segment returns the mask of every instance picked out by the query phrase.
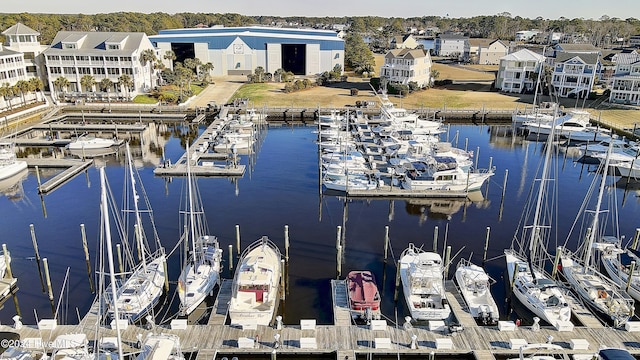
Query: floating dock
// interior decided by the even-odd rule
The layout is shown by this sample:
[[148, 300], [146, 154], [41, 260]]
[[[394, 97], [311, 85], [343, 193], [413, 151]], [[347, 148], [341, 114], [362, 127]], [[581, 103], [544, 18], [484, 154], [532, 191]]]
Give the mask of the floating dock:
[[[44, 194], [51, 192], [93, 164], [93, 161], [88, 159], [84, 160], [52, 159], [39, 159], [28, 158], [24, 159], [19, 159], [26, 161], [29, 167], [41, 169], [44, 168], [65, 168], [65, 170], [44, 183], [39, 185], [38, 189], [39, 193]], [[37, 173], [38, 179], [40, 179], [39, 172]]]

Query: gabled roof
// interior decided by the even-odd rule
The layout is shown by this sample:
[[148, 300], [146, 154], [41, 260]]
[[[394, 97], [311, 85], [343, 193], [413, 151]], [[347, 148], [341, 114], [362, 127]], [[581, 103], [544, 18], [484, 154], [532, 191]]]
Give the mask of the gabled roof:
[[629, 53], [620, 53], [616, 54], [615, 59], [615, 63], [618, 64], [631, 64], [636, 63], [639, 59], [640, 61], [640, 54], [634, 51], [635, 52]]
[[490, 42], [489, 45], [489, 46], [495, 44], [493, 43], [498, 43], [500, 44], [504, 47], [508, 49], [508, 45], [503, 42], [502, 40], [497, 39], [495, 40]]
[[534, 52], [528, 49], [523, 49], [507, 55], [501, 58], [501, 60], [512, 61], [535, 61], [540, 62], [545, 60], [545, 56]]
[[440, 34], [436, 37], [445, 40], [469, 40], [469, 38], [461, 35], [455, 34], [445, 33], [441, 33], [443, 34]]
[[555, 63], [561, 63], [566, 62], [574, 58], [578, 58], [586, 64], [595, 65], [598, 61], [599, 54], [595, 53], [576, 53], [562, 52], [557, 54], [555, 59]]
[[491, 39], [483, 38], [469, 38], [469, 40], [468, 41], [470, 46], [475, 47], [475, 46], [480, 47], [488, 47], [492, 42], [492, 40]]
[[578, 44], [566, 43], [562, 43], [556, 45], [555, 49], [560, 51], [571, 52], [599, 52], [602, 51], [591, 44]]
[[409, 37], [414, 37], [410, 34], [405, 34], [407, 35], [402, 35], [394, 36], [393, 40], [396, 44], [400, 44], [405, 42]]
[[[49, 47], [43, 53], [50, 54], [80, 53], [91, 54], [100, 54], [129, 55], [141, 47], [143, 40], [147, 34], [140, 32], [85, 32], [59, 31]], [[106, 42], [119, 42], [126, 39], [121, 49], [117, 50], [106, 50]], [[63, 49], [62, 42], [78, 42], [79, 46], [77, 49]]]
[[16, 24], [10, 27], [6, 30], [1, 33], [6, 36], [11, 35], [36, 35], [36, 36], [40, 35], [40, 33], [21, 23], [16, 23]]
[[400, 58], [414, 59], [423, 58], [429, 55], [424, 49], [393, 49], [388, 51], [385, 57]]

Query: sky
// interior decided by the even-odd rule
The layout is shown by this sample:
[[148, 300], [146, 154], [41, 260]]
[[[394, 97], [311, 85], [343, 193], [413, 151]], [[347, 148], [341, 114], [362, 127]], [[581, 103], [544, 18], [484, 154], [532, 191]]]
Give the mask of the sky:
[[2, 0], [2, 13], [39, 13], [88, 14], [122, 12], [140, 12], [144, 13], [161, 12], [172, 14], [180, 12], [205, 13], [235, 13], [252, 16], [261, 15], [318, 17], [331, 16], [376, 16], [409, 18], [407, 17], [438, 16], [456, 18], [465, 18], [482, 15], [495, 15], [499, 13], [507, 12], [514, 16], [533, 19], [539, 16], [548, 19], [569, 18], [600, 19], [603, 15], [625, 19], [631, 17], [640, 18], [640, 0], [619, 0], [612, 2], [597, 0], [566, 1], [552, 0], [521, 1], [515, 0], [402, 0], [398, 1], [380, 0], [324, 0], [320, 3], [304, 0], [171, 0], [111, 0], [107, 1], [85, 0], [30, 0], [25, 2], [13, 0]]

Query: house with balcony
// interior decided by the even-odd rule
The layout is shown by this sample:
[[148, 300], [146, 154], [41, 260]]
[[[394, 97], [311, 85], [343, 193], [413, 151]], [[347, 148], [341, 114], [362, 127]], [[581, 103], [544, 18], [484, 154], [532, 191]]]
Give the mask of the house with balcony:
[[435, 44], [434, 51], [437, 56], [453, 58], [459, 61], [468, 61], [470, 57], [470, 49], [469, 38], [461, 35], [455, 34], [444, 33], [438, 35], [435, 40]]
[[535, 85], [538, 76], [545, 62], [545, 56], [534, 52], [528, 49], [523, 49], [502, 57], [499, 63], [499, 67], [496, 79], [495, 87], [500, 90], [505, 92], [516, 93], [530, 92], [535, 90]]
[[600, 68], [599, 53], [582, 53], [560, 52], [556, 54], [553, 67], [552, 84], [554, 86], [557, 96], [562, 97], [576, 97], [583, 98], [588, 96], [594, 84], [596, 76]]
[[423, 49], [392, 49], [385, 54], [384, 63], [380, 71], [380, 77], [385, 79], [389, 82], [393, 83], [406, 84], [413, 82], [417, 83], [419, 87], [423, 87], [431, 85], [431, 68], [432, 62], [429, 53]]
[[[145, 33], [133, 32], [86, 32], [60, 31], [56, 36], [49, 47], [43, 51], [44, 63], [49, 87], [58, 99], [65, 101], [84, 100], [98, 100], [105, 101], [115, 98], [131, 98], [140, 93], [147, 92], [158, 84], [158, 70], [148, 64], [144, 64], [141, 60], [142, 53], [146, 50], [152, 50], [157, 54], [152, 44]], [[87, 76], [91, 77], [94, 81], [93, 85], [87, 87], [87, 82], [81, 79]], [[101, 83], [104, 79], [109, 79], [112, 85], [104, 89]], [[130, 80], [129, 86], [120, 83], [125, 74]], [[64, 78], [66, 82], [57, 79]]]
[[612, 84], [610, 88], [611, 92], [608, 102], [640, 106], [640, 59], [636, 56], [625, 56], [618, 59], [612, 79]]
[[[22, 53], [8, 49], [0, 43], [0, 87], [7, 88], [12, 87], [22, 80], [27, 80], [25, 61]], [[13, 93], [13, 95], [5, 94], [3, 89], [3, 96], [0, 96], [0, 112], [15, 106], [19, 106], [22, 101], [21, 95]]]

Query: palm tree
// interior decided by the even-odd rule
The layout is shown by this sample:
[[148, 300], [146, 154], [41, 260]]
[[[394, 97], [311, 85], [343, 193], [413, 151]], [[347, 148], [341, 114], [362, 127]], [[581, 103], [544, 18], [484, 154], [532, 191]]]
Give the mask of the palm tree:
[[197, 78], [198, 76], [198, 70], [200, 65], [202, 64], [200, 60], [196, 58], [187, 58], [189, 59], [185, 59], [183, 66], [193, 71], [196, 75]]
[[214, 69], [214, 65], [210, 62], [206, 62], [208, 63], [202, 65], [202, 71], [204, 72], [205, 76], [204, 80], [208, 82], [210, 82], [210, 71]]
[[166, 51], [164, 56], [162, 57], [165, 59], [170, 61], [170, 67], [172, 71], [173, 69], [173, 63], [177, 58], [176, 54], [171, 50], [167, 50], [169, 51]]
[[95, 78], [91, 75], [84, 75], [80, 80], [81, 86], [83, 87], [85, 91], [89, 92], [93, 92], [93, 87], [96, 83]]
[[0, 86], [0, 96], [2, 96], [4, 100], [8, 105], [10, 110], [12, 109], [12, 105], [9, 98], [14, 96], [12, 95], [14, 95], [13, 89], [7, 81]]
[[25, 93], [28, 93], [30, 90], [30, 85], [28, 81], [24, 80], [19, 80], [14, 86], [15, 90], [14, 91], [15, 93], [19, 92], [21, 95], [21, 97], [23, 105], [26, 105]]
[[126, 74], [122, 74], [118, 79], [118, 81], [120, 85], [120, 90], [126, 89], [127, 97], [128, 99], [129, 95], [129, 92], [132, 86], [133, 86], [133, 82], [132, 78], [128, 75]]
[[156, 55], [154, 50], [152, 49], [145, 49], [147, 50], [143, 50], [140, 56], [140, 60], [142, 65], [145, 66], [149, 65], [150, 81], [149, 88], [150, 90], [153, 86], [153, 80], [152, 76], [153, 68], [153, 63], [154, 63], [156, 59]]
[[29, 80], [29, 81], [30, 86], [33, 92], [34, 90], [36, 94], [36, 100], [39, 101], [38, 92], [42, 92], [42, 90], [44, 87], [42, 80], [40, 78], [34, 77]]
[[109, 102], [110, 101], [110, 97], [109, 94], [110, 90], [113, 85], [113, 82], [108, 78], [104, 78], [100, 81], [99, 85], [100, 89], [105, 92], [107, 92], [107, 96]]
[[[65, 77], [60, 76], [53, 81], [54, 86], [57, 87], [61, 94], [67, 91], [68, 87], [70, 84], [69, 80]], [[62, 96], [59, 96], [60, 100], [62, 100]]]

